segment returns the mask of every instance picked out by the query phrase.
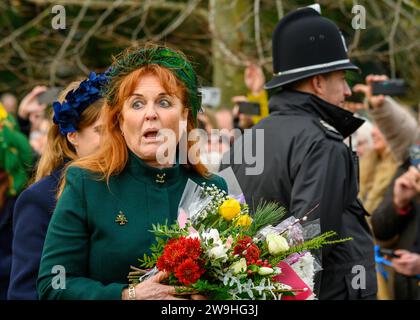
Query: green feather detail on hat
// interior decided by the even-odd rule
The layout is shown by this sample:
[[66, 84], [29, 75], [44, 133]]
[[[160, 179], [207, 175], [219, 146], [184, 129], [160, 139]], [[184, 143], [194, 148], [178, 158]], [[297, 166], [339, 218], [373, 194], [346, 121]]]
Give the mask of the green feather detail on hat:
[[198, 89], [198, 81], [197, 76], [191, 64], [182, 53], [175, 51], [163, 46], [155, 46], [157, 47], [147, 48], [132, 49], [133, 51], [117, 58], [106, 74], [110, 79], [109, 83], [105, 90], [105, 95], [112, 106], [116, 95], [117, 86], [115, 82], [116, 77], [126, 76], [133, 71], [147, 65], [156, 64], [171, 70], [175, 75], [185, 86], [187, 90], [188, 100], [188, 105], [196, 122], [197, 114], [201, 107], [201, 95]]

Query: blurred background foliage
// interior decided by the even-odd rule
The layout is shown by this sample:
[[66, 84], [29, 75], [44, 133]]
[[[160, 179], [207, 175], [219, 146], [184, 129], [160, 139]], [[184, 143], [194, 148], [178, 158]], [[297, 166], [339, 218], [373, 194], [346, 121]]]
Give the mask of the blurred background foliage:
[[[87, 75], [89, 70], [104, 71], [111, 62], [111, 57], [130, 45], [140, 45], [147, 41], [160, 41], [183, 51], [191, 58], [201, 79], [202, 85], [222, 87], [222, 104], [230, 106], [230, 96], [246, 93], [243, 77], [244, 69], [247, 63], [254, 62], [262, 66], [268, 80], [271, 76], [271, 34], [279, 19], [290, 10], [315, 3], [314, 1], [296, 0], [118, 0], [2, 0], [0, 4], [0, 92], [11, 92], [20, 97], [38, 84], [64, 86], [72, 80]], [[368, 73], [376, 73], [403, 78], [408, 82], [409, 90], [405, 99], [409, 105], [418, 104], [420, 96], [420, 5], [418, 0], [319, 0], [322, 14], [336, 22], [345, 36], [351, 58], [362, 67], [363, 73], [349, 75], [350, 84], [361, 82]], [[358, 4], [366, 8], [366, 29], [354, 30], [352, 26], [352, 7]], [[51, 12], [53, 5], [63, 5], [66, 12], [66, 30], [54, 30], [50, 22], [57, 15]]]

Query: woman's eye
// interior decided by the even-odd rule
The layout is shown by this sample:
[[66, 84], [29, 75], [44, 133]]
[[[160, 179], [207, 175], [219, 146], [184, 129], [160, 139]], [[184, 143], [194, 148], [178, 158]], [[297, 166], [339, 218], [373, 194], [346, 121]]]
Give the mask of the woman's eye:
[[170, 101], [166, 100], [167, 99], [163, 99], [159, 101], [159, 105], [164, 108], [167, 108], [171, 106], [171, 105]]
[[143, 105], [141, 101], [137, 100], [135, 100], [132, 104], [132, 108], [135, 109], [139, 109], [143, 107]]

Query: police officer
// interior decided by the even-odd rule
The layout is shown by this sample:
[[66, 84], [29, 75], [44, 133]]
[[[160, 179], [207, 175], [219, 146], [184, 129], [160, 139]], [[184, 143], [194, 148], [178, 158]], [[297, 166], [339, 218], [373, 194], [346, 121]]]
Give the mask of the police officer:
[[[279, 202], [287, 208], [288, 214], [299, 218], [315, 208], [308, 218], [320, 220], [322, 232], [335, 230], [340, 238], [353, 237], [351, 241], [324, 247], [322, 251], [322, 270], [319, 295], [319, 299], [375, 299], [377, 289], [372, 236], [365, 218], [367, 214], [358, 198], [357, 166], [352, 151], [342, 141], [362, 125], [364, 121], [352, 116], [351, 112], [341, 109], [346, 97], [350, 96], [351, 92], [345, 79], [345, 70], [359, 70], [349, 60], [344, 40], [337, 26], [331, 21], [323, 17], [315, 9], [307, 7], [287, 14], [277, 25], [273, 34], [273, 61], [274, 77], [264, 87], [274, 91], [269, 103], [270, 115], [252, 128], [252, 143], [243, 136], [237, 140], [229, 155], [222, 162], [231, 164], [249, 204], [254, 207], [262, 200]], [[260, 142], [264, 145], [262, 174], [253, 175], [243, 156], [242, 163], [238, 164], [234, 154], [252, 147], [253, 151]], [[264, 141], [258, 140], [258, 129], [264, 129]]]

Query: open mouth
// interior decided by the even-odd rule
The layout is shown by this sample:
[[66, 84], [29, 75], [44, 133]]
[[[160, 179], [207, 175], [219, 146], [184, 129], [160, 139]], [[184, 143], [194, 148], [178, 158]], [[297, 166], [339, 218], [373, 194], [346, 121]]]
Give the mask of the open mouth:
[[148, 129], [144, 132], [143, 137], [144, 138], [148, 141], [157, 141], [158, 139], [159, 130], [157, 129], [151, 128], [153, 129]]

